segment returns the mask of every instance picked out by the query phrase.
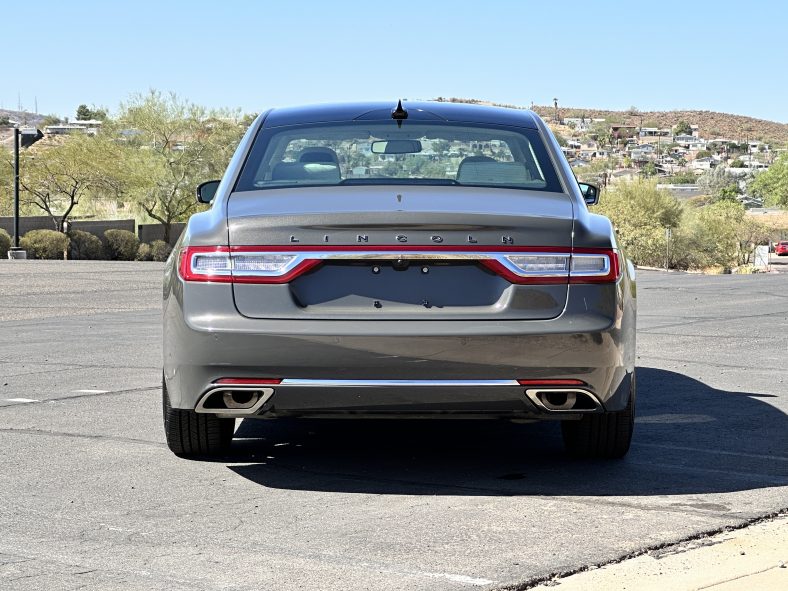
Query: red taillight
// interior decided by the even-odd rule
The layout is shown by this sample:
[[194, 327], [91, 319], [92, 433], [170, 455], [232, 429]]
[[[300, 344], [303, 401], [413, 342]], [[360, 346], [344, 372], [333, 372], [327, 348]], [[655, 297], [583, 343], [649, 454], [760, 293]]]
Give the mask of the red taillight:
[[344, 245], [335, 247], [290, 245], [276, 247], [256, 246], [191, 246], [182, 248], [179, 255], [179, 272], [184, 281], [230, 283], [277, 284], [287, 283], [317, 266], [324, 260], [334, 258], [353, 259], [355, 253], [367, 260], [374, 260], [374, 254], [389, 259], [394, 251], [401, 252], [405, 259], [409, 252], [421, 259], [438, 250], [442, 259], [475, 260], [481, 265], [514, 284], [608, 283], [617, 281], [621, 274], [620, 254], [615, 249], [600, 249], [552, 247], [535, 247], [447, 245], [409, 246], [405, 247]]
[[[229, 283], [232, 279], [230, 272], [229, 248], [221, 246], [189, 246], [181, 249], [179, 255], [179, 275], [186, 281], [216, 282]], [[207, 265], [203, 266], [199, 269], [195, 268], [195, 261], [198, 257], [213, 258], [217, 264], [214, 269], [209, 269]]]
[[517, 382], [523, 386], [582, 386], [586, 384], [581, 380], [573, 379], [518, 379]]
[[482, 265], [511, 282], [517, 284], [566, 284], [609, 283], [617, 281], [621, 275], [620, 253], [613, 249], [597, 249], [577, 248], [563, 253], [559, 251], [551, 253], [539, 252], [521, 252], [479, 261]]
[[258, 249], [217, 247], [190, 246], [181, 249], [179, 263], [179, 274], [185, 281], [198, 282], [271, 284], [287, 283], [322, 262], [316, 259], [305, 259], [296, 254]]
[[600, 249], [574, 248], [572, 254], [572, 268], [568, 281], [573, 284], [600, 283], [609, 283], [616, 282], [621, 276], [621, 264], [619, 252], [613, 249]]
[[273, 385], [280, 384], [282, 380], [281, 379], [265, 378], [222, 378], [215, 381], [214, 384], [229, 385]]

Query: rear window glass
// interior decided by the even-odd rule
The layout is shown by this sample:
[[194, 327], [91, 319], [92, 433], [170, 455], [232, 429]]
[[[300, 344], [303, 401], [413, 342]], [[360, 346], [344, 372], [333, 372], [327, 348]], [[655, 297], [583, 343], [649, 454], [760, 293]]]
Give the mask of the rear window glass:
[[316, 124], [263, 129], [257, 136], [236, 187], [236, 191], [248, 191], [271, 188], [311, 185], [393, 184], [488, 186], [559, 192], [563, 191], [541, 138], [535, 130], [482, 125], [414, 122], [391, 121], [359, 121], [336, 124]]

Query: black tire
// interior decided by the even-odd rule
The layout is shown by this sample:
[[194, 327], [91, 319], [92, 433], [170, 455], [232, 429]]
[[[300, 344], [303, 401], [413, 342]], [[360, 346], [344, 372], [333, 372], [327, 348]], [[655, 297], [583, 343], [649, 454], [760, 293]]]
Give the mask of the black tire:
[[163, 380], [162, 386], [163, 414], [165, 434], [168, 447], [176, 455], [182, 457], [196, 457], [215, 456], [227, 452], [234, 433], [235, 419], [219, 418], [213, 415], [198, 413], [192, 410], [176, 409], [171, 407], [166, 385]]
[[561, 424], [564, 444], [567, 452], [574, 457], [585, 458], [615, 459], [624, 457], [629, 449], [633, 432], [635, 413], [636, 387], [635, 374], [631, 377], [630, 395], [627, 407], [621, 411], [585, 415], [580, 421], [565, 421]]

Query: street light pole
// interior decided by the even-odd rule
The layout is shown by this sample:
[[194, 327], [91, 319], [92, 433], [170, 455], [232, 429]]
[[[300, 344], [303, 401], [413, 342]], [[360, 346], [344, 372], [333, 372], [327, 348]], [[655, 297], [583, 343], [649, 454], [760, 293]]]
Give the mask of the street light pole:
[[[8, 259], [27, 259], [27, 252], [22, 249], [19, 245], [19, 234], [21, 233], [19, 229], [19, 146], [22, 134], [22, 131], [18, 126], [14, 128], [14, 241], [12, 246], [8, 250]], [[25, 130], [25, 134], [33, 135], [29, 130]]]
[[13, 244], [8, 252], [8, 259], [26, 259], [26, 252], [19, 246], [20, 232], [20, 217], [19, 180], [20, 141], [20, 131], [19, 127], [14, 127], [14, 174], [13, 187], [14, 209], [13, 231], [14, 235], [13, 240]]

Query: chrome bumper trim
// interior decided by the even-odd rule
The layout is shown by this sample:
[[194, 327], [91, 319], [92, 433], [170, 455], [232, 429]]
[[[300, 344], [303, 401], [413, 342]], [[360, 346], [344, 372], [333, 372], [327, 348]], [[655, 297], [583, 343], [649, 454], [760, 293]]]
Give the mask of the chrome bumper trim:
[[295, 379], [283, 379], [280, 386], [317, 387], [441, 387], [499, 387], [520, 386], [516, 380], [353, 380], [331, 379]]

